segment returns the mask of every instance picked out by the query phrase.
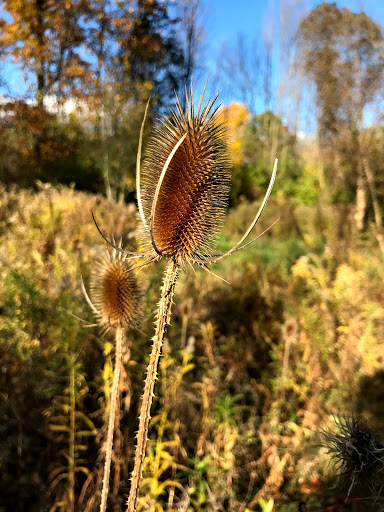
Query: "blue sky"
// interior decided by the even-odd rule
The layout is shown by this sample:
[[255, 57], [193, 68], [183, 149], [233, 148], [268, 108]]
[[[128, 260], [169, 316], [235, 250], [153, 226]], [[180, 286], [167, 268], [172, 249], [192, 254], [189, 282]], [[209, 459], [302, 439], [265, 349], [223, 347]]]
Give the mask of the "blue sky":
[[[207, 20], [207, 27], [210, 33], [209, 39], [211, 39], [214, 46], [224, 40], [230, 40], [235, 38], [238, 32], [242, 32], [251, 37], [262, 36], [263, 30], [263, 25], [273, 18], [276, 24], [279, 24], [280, 0], [205, 0], [205, 9], [209, 17]], [[364, 9], [366, 13], [382, 25], [384, 20], [384, 0], [346, 0], [336, 2], [339, 7], [347, 7], [353, 11], [360, 11]], [[322, 2], [318, 0], [284, 0], [288, 7], [297, 4], [303, 7], [303, 15]]]
[[[265, 37], [274, 37], [277, 43], [281, 30], [281, 21], [280, 17], [281, 3], [290, 15], [295, 11], [299, 18], [303, 17], [312, 9], [322, 2], [321, 0], [203, 0], [203, 15], [201, 20], [206, 32], [206, 56], [210, 62], [210, 66], [212, 72], [219, 56], [223, 43], [232, 46], [241, 32], [249, 42], [253, 40], [261, 40]], [[378, 23], [384, 26], [384, 0], [344, 0], [336, 2], [339, 7], [346, 7], [355, 12], [363, 10]], [[292, 23], [288, 30], [294, 31], [296, 27]]]

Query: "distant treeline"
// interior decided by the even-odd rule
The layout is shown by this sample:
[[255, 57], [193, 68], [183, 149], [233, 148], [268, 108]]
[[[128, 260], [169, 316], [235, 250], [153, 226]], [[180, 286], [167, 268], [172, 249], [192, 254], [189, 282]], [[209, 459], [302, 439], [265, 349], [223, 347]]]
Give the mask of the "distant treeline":
[[[158, 110], [165, 112], [177, 90], [182, 98], [185, 85], [205, 65], [199, 54], [202, 37], [199, 0], [171, 2], [156, 0], [115, 1], [71, 0], [64, 2], [41, 2], [6, 0], [1, 22], [0, 54], [22, 65], [29, 82], [29, 98], [15, 100], [11, 93], [4, 95], [0, 109], [0, 182], [33, 187], [37, 181], [68, 184], [74, 183], [78, 189], [105, 193], [109, 200], [134, 199], [134, 175], [138, 136], [146, 102], [151, 95], [151, 110], [144, 134], [145, 141]], [[280, 158], [279, 192], [299, 202], [342, 204], [354, 205], [356, 228], [363, 232], [370, 217], [375, 222], [378, 239], [384, 252], [381, 203], [384, 195], [383, 170], [383, 120], [378, 107], [384, 100], [384, 43], [382, 27], [363, 12], [359, 13], [324, 2], [291, 24], [293, 15], [282, 3], [281, 24], [296, 26], [287, 36], [281, 34], [279, 51], [286, 75], [277, 74], [273, 50], [265, 41], [260, 55], [240, 38], [221, 58], [222, 87], [236, 89], [244, 102], [226, 106], [231, 135], [232, 156], [234, 164], [232, 201], [236, 202], [241, 195], [251, 200], [267, 182], [274, 157]], [[315, 129], [305, 133], [301, 119], [304, 115], [313, 117]], [[264, 99], [260, 102], [261, 112], [255, 113], [255, 96]], [[278, 91], [272, 91], [273, 77], [279, 77]], [[7, 91], [6, 75], [0, 75], [3, 90]], [[254, 64], [262, 78], [253, 78]]]

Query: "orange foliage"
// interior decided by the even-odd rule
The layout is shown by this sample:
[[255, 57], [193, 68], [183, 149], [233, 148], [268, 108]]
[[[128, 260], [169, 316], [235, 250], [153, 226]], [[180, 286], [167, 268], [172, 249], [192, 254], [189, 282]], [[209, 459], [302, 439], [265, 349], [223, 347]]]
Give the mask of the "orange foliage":
[[38, 93], [37, 98], [40, 103], [47, 94], [59, 92], [63, 94], [70, 91], [73, 80], [81, 77], [84, 93], [87, 85], [91, 85], [93, 77], [89, 62], [84, 59], [84, 50], [87, 40], [87, 32], [84, 20], [90, 16], [91, 8], [91, 0], [67, 0], [63, 2], [38, 2], [30, 0], [5, 0], [3, 4], [4, 11], [10, 15], [10, 19], [0, 19], [1, 28], [0, 43], [15, 62], [21, 61], [24, 69], [35, 75]]
[[236, 102], [232, 102], [226, 107], [224, 107], [224, 112], [227, 119], [230, 137], [230, 148], [234, 165], [241, 165], [243, 158], [241, 148], [241, 143], [243, 136], [245, 127], [249, 120], [250, 114], [245, 104]]

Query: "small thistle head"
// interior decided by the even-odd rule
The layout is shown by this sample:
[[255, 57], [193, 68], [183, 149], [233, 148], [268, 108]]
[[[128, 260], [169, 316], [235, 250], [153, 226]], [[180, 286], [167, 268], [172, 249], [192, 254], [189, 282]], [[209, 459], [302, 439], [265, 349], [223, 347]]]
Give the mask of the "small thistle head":
[[132, 269], [132, 265], [125, 255], [113, 249], [105, 252], [96, 262], [91, 274], [90, 294], [92, 302], [101, 325], [113, 327], [124, 327], [137, 323], [143, 298], [142, 292], [136, 276]]
[[[230, 165], [227, 148], [227, 131], [219, 108], [212, 109], [216, 98], [211, 100], [202, 109], [202, 96], [196, 113], [192, 105], [192, 89], [190, 96], [186, 98], [187, 107], [185, 113], [178, 99], [176, 106], [170, 113], [169, 118], [161, 118], [155, 127], [149, 143], [143, 168], [142, 187], [143, 210], [146, 224], [150, 227], [152, 244], [158, 255], [174, 259], [180, 264], [186, 261], [199, 261], [210, 248], [221, 226], [226, 210], [230, 179]], [[170, 161], [165, 173], [163, 171], [168, 158], [176, 147], [176, 151]]]
[[384, 446], [370, 429], [364, 420], [352, 416], [345, 418], [335, 417], [335, 422], [339, 432], [335, 433], [324, 431], [320, 432], [323, 438], [323, 446], [327, 448], [329, 453], [336, 463], [342, 479], [348, 483], [349, 487], [348, 495], [355, 484], [363, 487], [369, 486], [373, 492], [381, 486], [382, 472], [384, 468]]

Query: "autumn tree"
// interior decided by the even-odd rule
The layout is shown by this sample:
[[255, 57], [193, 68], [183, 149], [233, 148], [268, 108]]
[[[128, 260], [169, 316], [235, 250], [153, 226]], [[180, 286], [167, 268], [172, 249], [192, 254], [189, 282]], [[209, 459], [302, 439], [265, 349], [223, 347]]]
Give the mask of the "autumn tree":
[[302, 174], [302, 167], [298, 149], [296, 136], [278, 116], [270, 111], [251, 116], [245, 105], [240, 103], [232, 103], [223, 110], [228, 120], [231, 154], [234, 165], [232, 180], [231, 198], [233, 202], [237, 201], [239, 195], [251, 200], [256, 198], [260, 190], [268, 181], [270, 175], [271, 163], [274, 154], [279, 154], [279, 193], [284, 193], [287, 203], [298, 193], [299, 179]]
[[[91, 167], [104, 179], [106, 193], [111, 200], [122, 198], [128, 188], [133, 190], [133, 176], [138, 133], [146, 101], [152, 95], [151, 109], [158, 102], [164, 104], [174, 88], [179, 89], [182, 80], [184, 65], [183, 53], [176, 35], [176, 29], [183, 22], [177, 19], [175, 9], [170, 13], [169, 2], [142, 0], [69, 0], [65, 2], [55, 2], [51, 0], [6, 0], [0, 25], [3, 29], [0, 38], [0, 48], [4, 48], [5, 54], [21, 64], [31, 85], [38, 108], [45, 110], [51, 101], [55, 103], [65, 99], [71, 99], [76, 108], [82, 108], [81, 122], [89, 136], [88, 142], [82, 139], [84, 153], [88, 152]], [[34, 134], [33, 153], [25, 158], [41, 166], [36, 175], [43, 176], [42, 168], [46, 159], [43, 153], [49, 145], [51, 130], [41, 125]], [[53, 164], [51, 170], [53, 181], [59, 171]], [[7, 176], [15, 176], [8, 165]]]
[[355, 219], [358, 230], [362, 230], [367, 207], [367, 185], [370, 173], [364, 155], [362, 138], [366, 109], [383, 90], [383, 81], [384, 61], [382, 28], [363, 12], [353, 13], [347, 8], [338, 8], [336, 3], [323, 3], [318, 6], [301, 22], [296, 36], [298, 52], [307, 76], [315, 83], [318, 112], [318, 129], [320, 142], [326, 162], [336, 178], [333, 182], [335, 187], [336, 197], [348, 199], [348, 191], [355, 193], [356, 209]]
[[134, 189], [135, 157], [137, 149], [137, 138], [147, 100], [151, 96], [151, 110], [168, 103], [169, 95], [184, 85], [182, 78], [185, 66], [182, 49], [175, 30], [184, 22], [176, 17], [175, 9], [171, 10], [167, 2], [143, 0], [125, 0], [118, 2], [104, 0], [100, 2], [95, 1], [92, 8], [97, 13], [91, 33], [90, 49], [97, 60], [94, 103], [96, 108], [90, 114], [94, 116], [95, 130], [95, 153], [99, 155], [98, 161], [104, 178], [106, 193], [110, 200], [120, 199], [126, 194], [133, 194]]
[[74, 117], [60, 119], [55, 115], [37, 105], [32, 105], [22, 100], [4, 102], [1, 107], [0, 126], [0, 182], [7, 184], [13, 183], [26, 187], [33, 186], [37, 180], [48, 182], [67, 184], [76, 183], [77, 188], [100, 192], [102, 188], [101, 178], [92, 154], [87, 150], [88, 138], [86, 130], [79, 120]]
[[227, 107], [223, 107], [223, 112], [226, 118], [228, 128], [229, 136], [230, 148], [232, 159], [234, 165], [241, 165], [243, 162], [242, 142], [244, 137], [244, 133], [251, 114], [244, 103], [231, 102]]
[[242, 143], [242, 148], [244, 164], [254, 168], [260, 182], [263, 183], [267, 180], [270, 173], [271, 163], [274, 154], [279, 154], [280, 170], [280, 193], [284, 192], [286, 196], [294, 196], [297, 181], [301, 173], [300, 160], [297, 145], [296, 137], [277, 115], [270, 111], [253, 116], [247, 125], [244, 132]]
[[87, 35], [87, 26], [90, 14], [88, 0], [70, 0], [63, 2], [56, 2], [48, 0], [5, 0], [3, 5], [4, 11], [8, 14], [2, 18], [3, 29], [0, 42], [15, 61], [21, 62], [22, 66], [31, 80], [36, 94], [36, 99], [39, 105], [43, 105], [44, 98], [49, 94], [54, 94], [59, 97], [63, 97], [69, 93], [74, 96], [83, 94], [85, 85], [92, 77], [91, 67], [84, 55], [84, 47]]
[[153, 83], [153, 93], [160, 101], [169, 99], [173, 94], [173, 90], [179, 87], [183, 64], [183, 56], [176, 37], [176, 29], [177, 19], [170, 17], [167, 3], [156, 0], [136, 0], [128, 9], [128, 13], [131, 17], [127, 24], [120, 22], [127, 16], [125, 2], [121, 3], [125, 8], [125, 12], [120, 15], [116, 24], [120, 26], [117, 36], [118, 49], [117, 56], [122, 71], [129, 79], [129, 87], [148, 82]]

